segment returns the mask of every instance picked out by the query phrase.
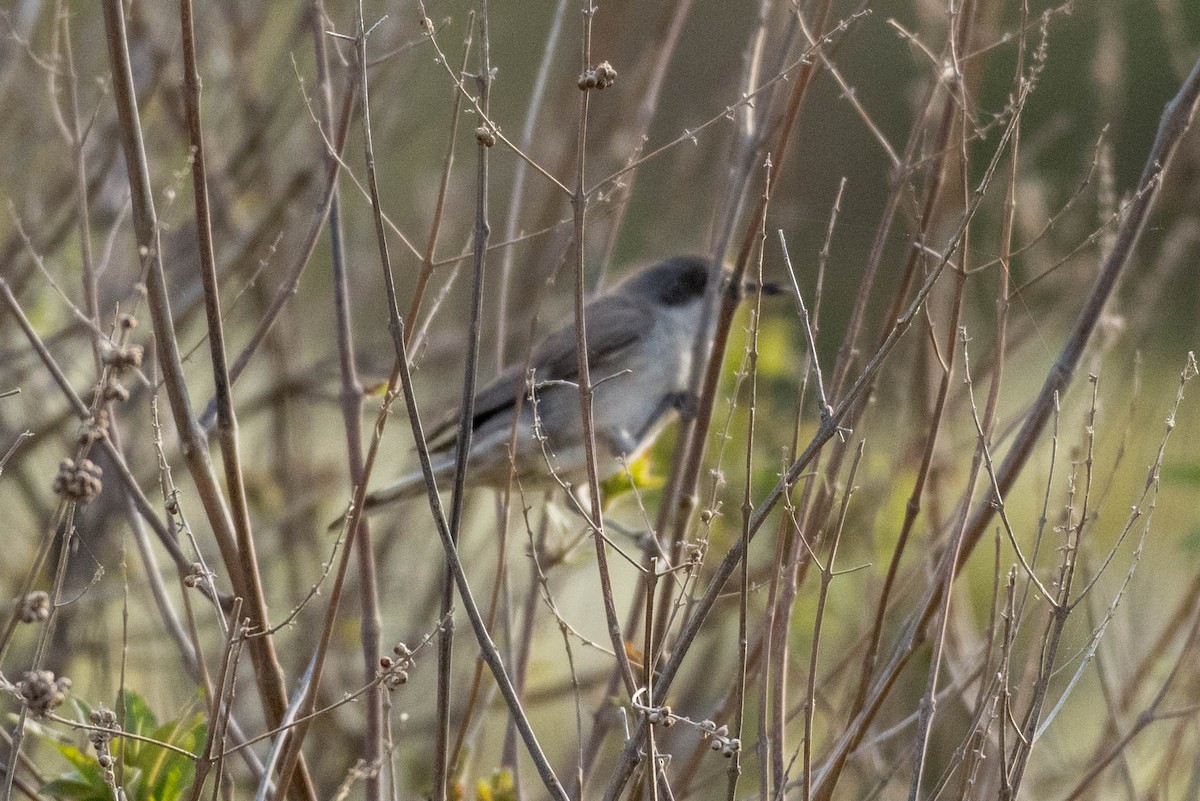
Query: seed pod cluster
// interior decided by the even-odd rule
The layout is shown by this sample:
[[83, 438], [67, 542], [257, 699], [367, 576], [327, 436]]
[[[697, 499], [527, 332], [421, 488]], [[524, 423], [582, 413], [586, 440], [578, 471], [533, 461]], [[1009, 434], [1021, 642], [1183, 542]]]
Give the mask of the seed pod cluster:
[[75, 502], [87, 502], [92, 500], [101, 492], [103, 470], [89, 459], [82, 458], [77, 465], [73, 459], [66, 458], [61, 463], [52, 485], [53, 492]]
[[64, 676], [56, 678], [53, 672], [46, 670], [26, 672], [20, 681], [16, 683], [17, 690], [28, 709], [36, 717], [44, 717], [65, 701], [71, 685], [70, 679]]

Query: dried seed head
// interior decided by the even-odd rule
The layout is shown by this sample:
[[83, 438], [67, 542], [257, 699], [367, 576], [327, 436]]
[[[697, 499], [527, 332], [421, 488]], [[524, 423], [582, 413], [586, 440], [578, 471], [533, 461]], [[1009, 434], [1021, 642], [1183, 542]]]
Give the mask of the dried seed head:
[[207, 575], [203, 564], [199, 562], [192, 562], [189, 573], [184, 576], [182, 580], [185, 586], [189, 588], [194, 588], [200, 584]]
[[[102, 705], [90, 713], [89, 717], [92, 725], [98, 727], [89, 732], [88, 739], [98, 753], [98, 762], [102, 768], [111, 768], [111, 757], [109, 753], [109, 745], [114, 733], [119, 732], [120, 728], [115, 713]], [[109, 764], [104, 764], [107, 757]]]
[[394, 690], [407, 683], [409, 676], [406, 670], [394, 670], [386, 674], [383, 678], [383, 684], [386, 689], [390, 690]]
[[103, 470], [86, 458], [80, 460], [78, 466], [71, 458], [66, 458], [60, 464], [59, 470], [53, 481], [52, 488], [55, 493], [77, 502], [87, 502], [92, 500], [101, 492]]
[[24, 623], [32, 623], [47, 620], [50, 612], [50, 602], [49, 595], [44, 591], [37, 590], [27, 593], [22, 600], [19, 615], [20, 621]]
[[138, 345], [120, 345], [104, 340], [101, 345], [101, 360], [104, 365], [110, 367], [115, 373], [120, 374], [131, 369], [139, 368], [142, 364], [144, 353], [142, 346]]
[[45, 670], [26, 672], [21, 680], [17, 682], [16, 688], [26, 706], [35, 717], [44, 717], [52, 710], [64, 702], [72, 682], [66, 677], [56, 678], [52, 671]]
[[587, 91], [594, 89], [601, 90], [611, 87], [616, 79], [618, 72], [606, 61], [585, 71], [578, 80], [577, 84], [580, 90]]
[[612, 86], [616, 79], [617, 75], [616, 71], [609, 62], [605, 61], [600, 64], [595, 68], [596, 80], [597, 81], [596, 88], [600, 89], [604, 89]]
[[104, 401], [109, 402], [124, 402], [128, 400], [130, 396], [129, 390], [113, 377], [106, 384], [104, 388], [103, 397]]

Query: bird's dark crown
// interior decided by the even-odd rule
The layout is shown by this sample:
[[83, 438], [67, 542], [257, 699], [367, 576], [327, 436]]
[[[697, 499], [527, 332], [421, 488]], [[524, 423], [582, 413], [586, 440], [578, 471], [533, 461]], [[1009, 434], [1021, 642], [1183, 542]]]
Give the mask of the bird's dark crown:
[[693, 256], [680, 256], [665, 260], [634, 275], [627, 281], [624, 291], [653, 299], [661, 305], [672, 307], [686, 305], [703, 296], [709, 276], [709, 262], [704, 258]]

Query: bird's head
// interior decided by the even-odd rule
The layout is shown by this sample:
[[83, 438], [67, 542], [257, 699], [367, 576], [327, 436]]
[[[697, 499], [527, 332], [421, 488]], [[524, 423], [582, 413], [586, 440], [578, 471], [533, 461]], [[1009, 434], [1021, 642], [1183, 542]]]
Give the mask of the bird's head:
[[627, 294], [647, 299], [658, 305], [669, 308], [679, 308], [699, 303], [704, 297], [710, 273], [710, 262], [706, 259], [694, 256], [679, 256], [662, 261], [631, 276], [620, 289]]
[[[656, 304], [669, 309], [680, 309], [691, 306], [698, 306], [703, 299], [713, 272], [710, 260], [696, 256], [678, 256], [662, 261], [633, 275], [622, 285], [622, 291], [632, 296], [645, 298]], [[756, 281], [748, 281], [738, 288], [740, 297], [751, 296], [761, 289]], [[770, 296], [787, 293], [776, 283], [764, 283], [761, 287], [762, 294]]]

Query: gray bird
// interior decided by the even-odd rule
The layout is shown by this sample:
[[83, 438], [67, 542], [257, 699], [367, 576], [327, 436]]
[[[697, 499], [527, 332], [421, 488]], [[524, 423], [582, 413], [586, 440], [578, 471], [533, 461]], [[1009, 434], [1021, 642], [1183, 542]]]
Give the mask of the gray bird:
[[[711, 264], [700, 257], [674, 257], [636, 272], [588, 302], [585, 308], [589, 367], [594, 390], [593, 413], [598, 475], [602, 478], [616, 474], [648, 448], [671, 417], [687, 402], [693, 355]], [[553, 486], [556, 478], [577, 485], [586, 481], [586, 456], [579, 398], [575, 325], [573, 320], [535, 343], [527, 366], [534, 374], [530, 385], [524, 362], [511, 365], [476, 393], [468, 474], [472, 485], [504, 487], [510, 472], [509, 444], [518, 397], [522, 398], [515, 439], [515, 477], [526, 489]], [[454, 473], [458, 420], [456, 412], [431, 429], [428, 437], [433, 469], [440, 482]], [[417, 470], [366, 496], [364, 507], [368, 512], [388, 503], [425, 493], [424, 475]]]

